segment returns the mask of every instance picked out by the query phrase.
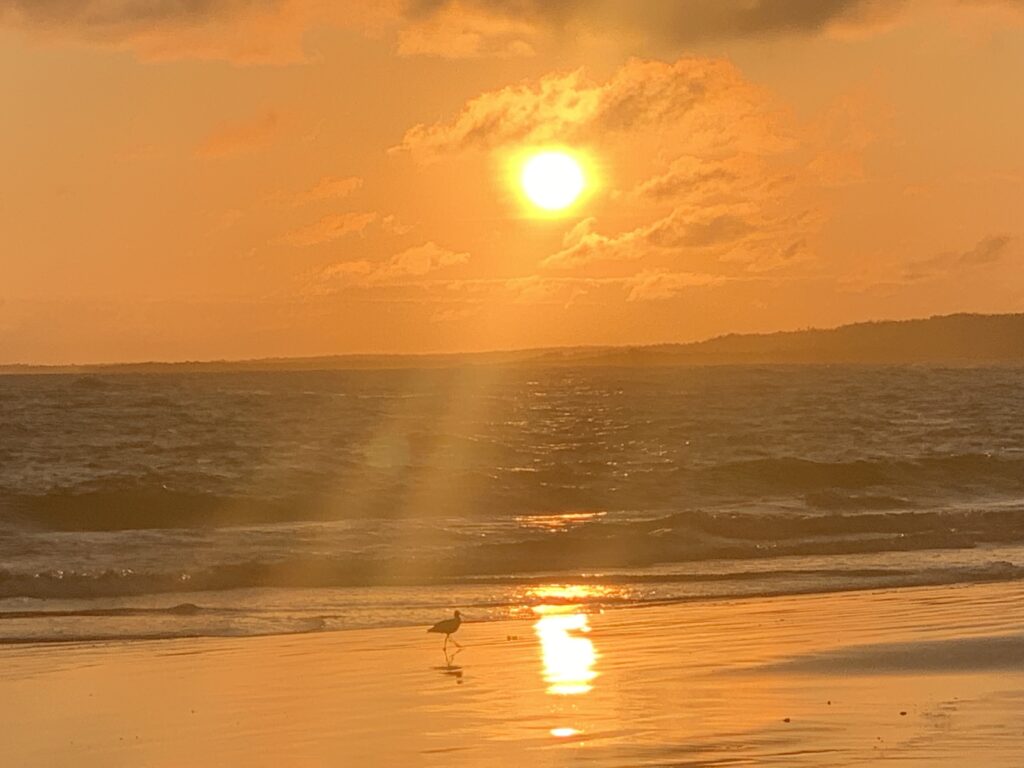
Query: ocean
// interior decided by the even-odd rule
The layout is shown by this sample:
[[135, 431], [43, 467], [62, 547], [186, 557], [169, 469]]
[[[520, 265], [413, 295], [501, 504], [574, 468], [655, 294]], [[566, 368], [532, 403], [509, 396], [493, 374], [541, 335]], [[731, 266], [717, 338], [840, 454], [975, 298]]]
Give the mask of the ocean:
[[414, 370], [0, 376], [0, 643], [196, 636], [239, 636], [432, 623], [458, 607], [472, 621], [532, 615], [542, 605], [575, 605], [594, 612], [611, 606], [1024, 579], [1024, 368], [866, 367], [862, 366], [566, 367], [521, 364]]

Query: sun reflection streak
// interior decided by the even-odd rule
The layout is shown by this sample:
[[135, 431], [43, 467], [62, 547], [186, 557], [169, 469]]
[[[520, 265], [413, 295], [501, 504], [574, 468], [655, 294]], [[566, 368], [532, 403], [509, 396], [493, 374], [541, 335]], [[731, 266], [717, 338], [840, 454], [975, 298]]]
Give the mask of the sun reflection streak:
[[575, 695], [587, 693], [592, 689], [591, 683], [598, 675], [594, 668], [598, 655], [591, 640], [574, 633], [588, 633], [590, 629], [587, 615], [582, 613], [542, 613], [534, 627], [541, 644], [542, 659], [544, 667], [544, 678], [548, 685], [548, 693], [556, 695]]
[[577, 602], [602, 598], [616, 598], [621, 595], [622, 590], [602, 585], [579, 584], [553, 584], [531, 587], [526, 590], [524, 595], [527, 600], [541, 603], [533, 606], [534, 613], [571, 612], [576, 606], [566, 606], [566, 603]]
[[598, 520], [607, 514], [602, 511], [579, 511], [545, 515], [522, 515], [515, 518], [519, 527], [550, 532], [560, 532]]

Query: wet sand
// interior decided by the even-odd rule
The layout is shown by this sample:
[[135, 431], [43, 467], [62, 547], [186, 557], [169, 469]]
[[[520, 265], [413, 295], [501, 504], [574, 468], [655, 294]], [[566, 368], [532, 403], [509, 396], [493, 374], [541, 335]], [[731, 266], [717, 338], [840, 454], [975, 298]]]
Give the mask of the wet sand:
[[566, 608], [526, 621], [467, 623], [456, 636], [464, 647], [447, 666], [439, 638], [417, 627], [242, 639], [211, 639], [0, 647], [0, 763], [6, 766], [341, 766], [353, 765], [538, 766], [740, 765], [861, 766], [892, 760], [903, 766], [1024, 766], [1024, 584], [1010, 583], [820, 595], [623, 609], [585, 617]]

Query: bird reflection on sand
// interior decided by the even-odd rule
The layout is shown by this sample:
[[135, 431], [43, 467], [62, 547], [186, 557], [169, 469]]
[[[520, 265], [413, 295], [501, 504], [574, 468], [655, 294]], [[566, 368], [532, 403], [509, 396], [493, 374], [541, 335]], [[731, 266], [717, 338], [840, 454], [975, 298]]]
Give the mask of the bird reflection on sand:
[[451, 654], [450, 656], [446, 655], [446, 665], [433, 668], [445, 676], [453, 678], [458, 685], [463, 684], [464, 672], [463, 667], [453, 664], [454, 658], [460, 651], [460, 649]]
[[457, 655], [462, 652], [463, 648], [459, 646], [449, 654], [448, 649], [443, 649], [445, 660], [445, 666], [439, 669], [450, 671], [461, 670], [461, 667], [454, 666], [454, 660]]

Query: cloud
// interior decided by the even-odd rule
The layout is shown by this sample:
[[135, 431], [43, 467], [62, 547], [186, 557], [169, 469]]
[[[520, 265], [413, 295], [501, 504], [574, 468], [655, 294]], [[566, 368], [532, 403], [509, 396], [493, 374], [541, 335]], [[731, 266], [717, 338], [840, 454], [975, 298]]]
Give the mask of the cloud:
[[596, 219], [592, 217], [582, 221], [569, 231], [563, 240], [563, 248], [542, 260], [541, 267], [547, 269], [575, 269], [597, 261], [629, 261], [640, 258], [644, 253], [644, 245], [649, 232], [649, 227], [644, 227], [615, 236], [607, 236], [594, 231]]
[[370, 280], [376, 282], [386, 282], [403, 278], [421, 276], [434, 271], [466, 262], [470, 258], [467, 252], [458, 252], [444, 248], [431, 241], [419, 246], [412, 247], [393, 256], [370, 275]]
[[839, 279], [837, 283], [839, 289], [847, 293], [893, 295], [909, 286], [918, 285], [929, 281], [945, 279], [951, 281], [965, 280], [973, 275], [991, 283], [993, 272], [988, 272], [1007, 262], [1017, 249], [1013, 248], [1019, 239], [1007, 233], [983, 237], [972, 247], [962, 251], [947, 251], [929, 257], [917, 259], [905, 263], [902, 269], [891, 264], [866, 265], [858, 272]]
[[1009, 255], [1014, 238], [1006, 233], [984, 237], [973, 247], [963, 252], [947, 252], [931, 257], [914, 261], [907, 265], [902, 274], [902, 282], [915, 282], [962, 272], [968, 270], [980, 269], [995, 265]]
[[361, 188], [363, 184], [363, 179], [359, 177], [347, 177], [325, 176], [303, 194], [296, 199], [297, 204], [344, 198]]
[[228, 60], [238, 64], [284, 64], [304, 61], [303, 35], [315, 23], [373, 31], [400, 18], [400, 0], [380, 0], [374, 3], [345, 0], [0, 0], [0, 25], [21, 29], [47, 40], [82, 42], [119, 49], [131, 50], [142, 59], [155, 60], [190, 58]]
[[738, 242], [759, 228], [740, 212], [732, 209], [718, 210], [711, 208], [698, 216], [683, 216], [676, 212], [658, 222], [647, 231], [647, 239], [653, 245], [664, 248], [700, 248], [725, 245]]
[[768, 196], [780, 196], [790, 192], [794, 179], [792, 173], [784, 173], [772, 167], [765, 157], [783, 149], [781, 138], [766, 135], [761, 142], [762, 152], [758, 154], [748, 151], [739, 151], [733, 154], [717, 155], [682, 154], [670, 162], [666, 170], [641, 182], [633, 192], [635, 196], [655, 202], [669, 202], [694, 206], [719, 205], [727, 201], [759, 199]]
[[583, 70], [545, 75], [535, 82], [526, 82], [482, 94], [466, 103], [455, 118], [430, 125], [420, 124], [410, 128], [394, 151], [406, 151], [425, 159], [467, 149], [487, 149], [512, 145], [603, 141], [653, 128], [670, 128], [673, 135], [688, 135], [687, 146], [720, 144], [725, 141], [739, 142], [752, 126], [770, 120], [772, 115], [758, 89], [745, 80], [732, 63], [722, 59], [684, 57], [673, 63], [631, 59], [603, 84], [589, 79]]
[[[531, 275], [508, 278], [432, 279], [414, 284], [410, 282], [401, 283], [375, 278], [373, 271], [367, 280], [351, 279], [348, 284], [364, 287], [388, 284], [433, 289], [432, 300], [438, 300], [444, 293], [456, 295], [461, 303], [468, 300], [485, 304], [492, 301], [531, 304], [552, 304], [568, 306], [581, 297], [600, 291], [615, 290], [624, 292], [628, 301], [660, 300], [673, 297], [686, 290], [716, 286], [732, 280], [751, 278], [729, 278], [719, 275], [694, 272], [679, 272], [661, 269], [644, 271], [627, 277], [601, 277], [595, 278], [576, 276]], [[351, 276], [368, 274], [363, 267], [364, 262], [344, 262], [350, 266], [341, 271]]]
[[[238, 64], [286, 64], [307, 61], [303, 40], [310, 28], [324, 26], [358, 30], [371, 36], [393, 34], [398, 55], [463, 59], [482, 56], [528, 56], [543, 41], [563, 48], [569, 40], [591, 37], [617, 41], [632, 50], [661, 55], [676, 53], [694, 44], [712, 41], [874, 32], [891, 24], [911, 4], [904, 0], [623, 0], [377, 0], [371, 3], [360, 0], [0, 0], [0, 26], [24, 30], [43, 40], [80, 42], [132, 51], [145, 61], [190, 58], [225, 60]], [[987, 6], [1014, 12], [1024, 8], [1022, 0], [945, 0], [944, 5], [963, 8]]]
[[962, 5], [969, 6], [983, 6], [998, 7], [1021, 11], [1024, 11], [1024, 0], [958, 0]]
[[400, 220], [393, 214], [389, 214], [381, 219], [381, 226], [383, 230], [389, 234], [400, 236], [410, 233], [415, 227]]
[[323, 217], [316, 223], [302, 227], [289, 233], [282, 238], [283, 242], [296, 246], [312, 246], [334, 241], [349, 234], [360, 232], [379, 219], [379, 214], [374, 212], [350, 212], [338, 214], [331, 214]]
[[486, 13], [498, 18], [510, 18], [544, 29], [573, 33], [583, 31], [636, 37], [675, 47], [716, 40], [816, 34], [835, 28], [874, 26], [891, 18], [903, 9], [904, 0], [645, 0], [641, 2], [633, 0], [496, 0], [413, 0], [410, 14], [413, 19], [451, 14], [456, 8], [468, 13]]
[[281, 128], [281, 118], [275, 110], [269, 110], [264, 113], [248, 120], [226, 123], [219, 126], [197, 146], [196, 155], [205, 158], [216, 158], [259, 150], [269, 146]]
[[470, 255], [445, 249], [431, 242], [405, 251], [379, 263], [363, 260], [343, 261], [321, 270], [304, 287], [305, 296], [326, 296], [357, 288], [366, 300], [433, 305], [441, 307], [435, 314], [449, 319], [466, 315], [491, 306], [556, 306], [567, 308], [578, 302], [601, 304], [618, 300], [637, 302], [668, 300], [692, 290], [711, 289], [729, 282], [746, 281], [759, 278], [743, 277], [732, 278], [699, 272], [652, 269], [625, 277], [594, 277], [542, 274], [505, 277], [454, 278], [434, 275], [446, 268], [465, 263]]
[[0, 4], [0, 9], [5, 15], [17, 17], [27, 23], [42, 25], [77, 24], [98, 29], [123, 28], [156, 23], [187, 20], [193, 23], [202, 23], [226, 14], [237, 13], [251, 6], [276, 7], [280, 3], [247, 3], [234, 0], [190, 0], [186, 2], [176, 2], [172, 0], [123, 0], [117, 3], [106, 0], [3, 0]]
[[730, 280], [723, 276], [697, 272], [675, 271], [663, 269], [651, 269], [623, 277], [591, 277], [536, 275], [506, 280], [497, 285], [503, 293], [512, 294], [512, 300], [530, 304], [544, 303], [568, 306], [591, 293], [610, 290], [623, 292], [627, 301], [634, 302], [671, 299], [688, 290], [718, 286]]
[[[409, 233], [414, 228], [401, 222], [392, 214], [384, 215], [377, 212], [358, 212], [351, 212], [328, 214], [311, 224], [295, 229], [282, 237], [281, 242], [290, 245], [303, 247], [319, 245], [337, 240], [350, 234], [363, 233], [372, 225], [376, 225], [377, 230], [389, 235], [401, 236]], [[417, 249], [411, 249], [398, 255], [403, 257], [402, 264], [411, 265], [417, 264], [416, 260], [431, 256], [442, 258], [440, 251], [430, 250], [437, 247], [431, 242]], [[340, 183], [336, 184], [328, 183], [323, 188], [337, 192], [346, 186]], [[316, 199], [331, 199], [326, 197]], [[318, 184], [314, 189], [322, 186]]]
[[960, 254], [956, 260], [960, 264], [974, 266], [990, 264], [1000, 260], [1007, 254], [1008, 247], [1013, 240], [1012, 236], [1003, 234], [984, 238], [977, 243], [974, 248]]
[[525, 39], [535, 32], [533, 25], [513, 17], [494, 14], [478, 8], [460, 3], [450, 3], [428, 15], [417, 15], [407, 21], [398, 32], [397, 53], [401, 56], [423, 55], [449, 59], [464, 59], [485, 56], [497, 57], [534, 55], [534, 49]]
[[643, 271], [629, 279], [626, 283], [629, 287], [627, 301], [633, 302], [669, 299], [688, 289], [717, 285], [724, 283], [727, 279], [722, 276], [696, 273], [678, 272], [669, 272], [661, 270]]
[[533, 275], [505, 280], [499, 286], [500, 292], [513, 302], [528, 305], [547, 304], [569, 307], [576, 301], [590, 292], [607, 284], [604, 281], [584, 278], [553, 278], [548, 276]]
[[597, 262], [617, 262], [634, 261], [647, 258], [658, 252], [669, 255], [697, 249], [728, 249], [764, 231], [762, 227], [735, 210], [710, 208], [692, 213], [679, 208], [650, 224], [612, 236], [603, 235], [592, 230], [594, 219], [588, 219], [573, 229], [566, 237], [562, 249], [542, 260], [541, 267], [551, 270], [563, 270], [578, 269]]
[[432, 241], [403, 250], [380, 264], [364, 260], [343, 261], [329, 266], [322, 270], [318, 276], [320, 285], [316, 292], [322, 292], [323, 284], [341, 279], [344, 285], [355, 285], [363, 287], [402, 283], [411, 279], [420, 278], [430, 273], [467, 262], [470, 257], [468, 253], [451, 250]]
[[337, 278], [346, 279], [353, 277], [364, 277], [374, 271], [375, 265], [371, 262], [367, 260], [355, 260], [340, 262], [330, 265], [322, 270], [321, 275], [322, 279], [333, 279]]
[[650, 178], [641, 183], [636, 191], [637, 195], [657, 201], [668, 199], [676, 199], [685, 195], [700, 199], [707, 199], [720, 194], [725, 190], [732, 190], [734, 186], [744, 175], [740, 170], [732, 166], [744, 161], [746, 157], [736, 157], [725, 160], [709, 160], [689, 155], [685, 155], [675, 159], [665, 173]]

